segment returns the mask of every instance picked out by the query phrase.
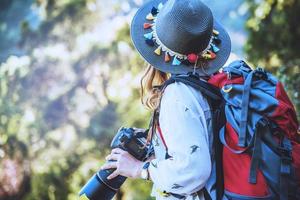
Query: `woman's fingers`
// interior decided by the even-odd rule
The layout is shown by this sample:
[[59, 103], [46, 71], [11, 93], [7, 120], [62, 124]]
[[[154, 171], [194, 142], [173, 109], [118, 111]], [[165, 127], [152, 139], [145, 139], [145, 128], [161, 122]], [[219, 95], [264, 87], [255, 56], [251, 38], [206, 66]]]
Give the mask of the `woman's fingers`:
[[126, 152], [126, 151], [123, 150], [119, 148], [116, 148], [112, 150], [112, 154], [122, 154]]
[[111, 175], [106, 178], [108, 179], [112, 179], [118, 176], [119, 175], [120, 175], [119, 171], [117, 168]]
[[110, 163], [106, 163], [101, 167], [101, 171], [102, 170], [108, 169], [117, 168], [117, 163], [115, 162], [108, 162]]
[[116, 161], [119, 160], [120, 156], [120, 154], [111, 154], [107, 156], [106, 159], [107, 161], [112, 160]]
[[131, 155], [127, 152], [121, 149], [117, 148], [112, 150], [111, 154], [106, 157], [106, 160], [111, 161], [106, 163], [101, 167], [102, 170], [109, 169], [116, 169], [106, 178], [108, 179], [112, 179], [120, 175], [127, 177], [136, 178], [140, 176], [140, 170], [142, 169], [143, 163], [143, 162], [136, 159]]
[[109, 155], [104, 159], [109, 160], [119, 160], [120, 156], [125, 154], [127, 152], [119, 148], [115, 148], [117, 149], [113, 149], [110, 155]]

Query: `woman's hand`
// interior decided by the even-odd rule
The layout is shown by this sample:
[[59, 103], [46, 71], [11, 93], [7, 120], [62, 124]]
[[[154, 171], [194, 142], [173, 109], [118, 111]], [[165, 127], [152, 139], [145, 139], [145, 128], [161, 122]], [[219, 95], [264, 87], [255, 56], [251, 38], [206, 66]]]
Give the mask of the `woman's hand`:
[[102, 170], [114, 168], [116, 169], [109, 177], [108, 175], [108, 179], [112, 179], [119, 175], [126, 176], [124, 177], [136, 178], [140, 177], [141, 171], [143, 166], [143, 162], [136, 159], [131, 155], [127, 152], [121, 149], [117, 148], [112, 150], [111, 154], [106, 157], [106, 161], [111, 161], [112, 160], [116, 162], [109, 162], [105, 164], [101, 167]]

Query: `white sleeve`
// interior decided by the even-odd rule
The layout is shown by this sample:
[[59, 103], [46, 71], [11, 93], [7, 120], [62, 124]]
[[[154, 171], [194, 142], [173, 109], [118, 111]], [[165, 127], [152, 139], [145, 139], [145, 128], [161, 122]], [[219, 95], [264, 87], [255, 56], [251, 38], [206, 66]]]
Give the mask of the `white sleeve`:
[[188, 195], [196, 192], [205, 186], [211, 172], [211, 162], [209, 148], [209, 144], [206, 121], [203, 110], [194, 94], [186, 87], [178, 87], [178, 83], [167, 86], [162, 100], [159, 120], [161, 130], [167, 146], [169, 155], [173, 157], [172, 158], [164, 160], [153, 159], [151, 163], [149, 169], [150, 176], [155, 185], [161, 190], [177, 194]]

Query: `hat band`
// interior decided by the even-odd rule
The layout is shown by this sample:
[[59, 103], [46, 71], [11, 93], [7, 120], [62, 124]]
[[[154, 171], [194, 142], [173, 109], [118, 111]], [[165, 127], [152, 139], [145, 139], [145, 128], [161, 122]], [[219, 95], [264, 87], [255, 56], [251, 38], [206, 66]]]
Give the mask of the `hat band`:
[[[188, 56], [177, 52], [172, 50], [165, 45], [159, 38], [157, 34], [156, 28], [156, 24], [155, 21], [156, 21], [155, 19], [152, 27], [153, 33], [153, 38], [156, 42], [162, 49], [163, 51], [168, 52], [171, 56], [175, 56], [180, 59], [187, 59]], [[205, 55], [207, 53], [211, 46], [213, 41], [213, 36], [211, 36], [211, 38], [209, 42], [207, 47], [202, 51], [199, 53], [197, 54], [200, 56]]]
[[144, 23], [144, 29], [146, 30], [151, 28], [152, 32], [144, 34], [146, 44], [147, 44], [152, 47], [156, 45], [158, 46], [154, 52], [156, 54], [159, 56], [162, 54], [162, 51], [165, 52], [165, 59], [164, 57], [165, 62], [170, 62], [173, 56], [173, 60], [172, 65], [178, 66], [182, 63], [191, 64], [197, 64], [198, 59], [211, 60], [215, 59], [216, 57], [216, 53], [220, 51], [220, 50], [216, 45], [216, 44], [220, 44], [221, 42], [220, 38], [218, 37], [219, 33], [217, 30], [214, 30], [207, 47], [202, 51], [200, 52], [194, 52], [187, 55], [182, 54], [178, 52], [174, 51], [163, 43], [160, 39], [157, 34], [156, 23], [157, 17], [163, 6], [161, 2], [156, 9], [156, 7], [153, 7], [151, 11], [146, 17], [147, 21], [152, 21], [152, 23]]

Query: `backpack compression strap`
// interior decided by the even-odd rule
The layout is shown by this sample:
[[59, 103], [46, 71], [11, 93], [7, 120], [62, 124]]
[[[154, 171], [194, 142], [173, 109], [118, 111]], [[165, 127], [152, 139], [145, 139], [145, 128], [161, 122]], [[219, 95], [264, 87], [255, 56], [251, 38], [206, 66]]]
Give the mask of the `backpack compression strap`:
[[254, 70], [250, 69], [245, 62], [242, 62], [242, 65], [239, 70], [233, 67], [227, 67], [224, 71], [229, 74], [234, 73], [232, 74], [237, 74], [244, 77], [245, 81], [244, 84], [244, 88], [242, 97], [241, 108], [241, 115], [240, 113], [241, 118], [239, 126], [239, 133], [238, 146], [241, 147], [246, 147], [250, 145], [248, 144], [247, 143], [246, 138], [247, 132], [248, 112], [249, 108], [250, 94], [252, 85], [252, 81], [254, 77], [258, 77], [260, 79], [267, 79], [267, 74], [262, 68], [258, 68]]

